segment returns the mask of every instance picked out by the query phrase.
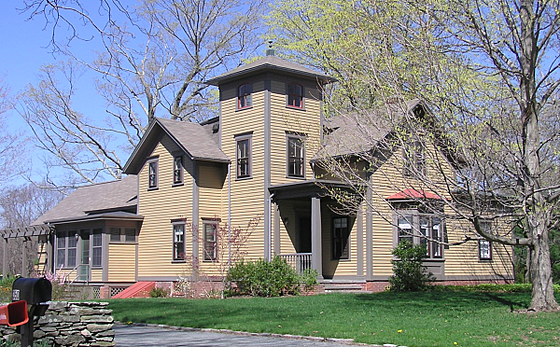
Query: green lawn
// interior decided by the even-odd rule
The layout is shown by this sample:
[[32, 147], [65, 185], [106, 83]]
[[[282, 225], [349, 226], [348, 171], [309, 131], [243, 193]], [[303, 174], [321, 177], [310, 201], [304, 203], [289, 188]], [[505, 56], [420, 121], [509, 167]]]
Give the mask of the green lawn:
[[225, 300], [141, 299], [111, 300], [110, 306], [114, 311], [115, 320], [123, 322], [166, 324], [176, 326], [227, 329], [242, 331], [305, 335], [353, 339], [357, 342], [376, 344], [390, 343], [409, 346], [464, 346], [560, 346], [560, 313], [521, 314], [514, 311], [528, 307], [530, 299], [530, 293], [436, 292], [406, 293], [383, 292], [372, 294], [332, 294], [309, 296], [273, 298], [230, 298]]

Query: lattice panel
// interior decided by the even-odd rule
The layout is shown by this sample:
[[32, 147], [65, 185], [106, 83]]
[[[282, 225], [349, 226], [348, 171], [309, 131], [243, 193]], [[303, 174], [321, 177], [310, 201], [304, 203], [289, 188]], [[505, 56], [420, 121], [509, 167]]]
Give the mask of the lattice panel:
[[110, 297], [112, 297], [120, 293], [126, 289], [128, 287], [126, 286], [121, 286], [117, 287], [110, 287]]

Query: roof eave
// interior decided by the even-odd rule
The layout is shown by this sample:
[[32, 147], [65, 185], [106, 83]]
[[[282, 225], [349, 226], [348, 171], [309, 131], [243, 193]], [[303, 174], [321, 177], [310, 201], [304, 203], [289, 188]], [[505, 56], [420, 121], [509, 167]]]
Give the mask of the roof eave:
[[267, 62], [261, 65], [259, 65], [233, 73], [227, 73], [208, 80], [203, 83], [210, 85], [218, 86], [229, 81], [237, 78], [240, 76], [254, 74], [263, 71], [279, 71], [293, 73], [305, 76], [311, 79], [316, 79], [321, 81], [325, 84], [336, 82], [338, 81], [337, 79], [329, 76], [316, 73], [316, 74], [303, 71], [299, 71], [294, 69], [283, 67], [271, 64]]

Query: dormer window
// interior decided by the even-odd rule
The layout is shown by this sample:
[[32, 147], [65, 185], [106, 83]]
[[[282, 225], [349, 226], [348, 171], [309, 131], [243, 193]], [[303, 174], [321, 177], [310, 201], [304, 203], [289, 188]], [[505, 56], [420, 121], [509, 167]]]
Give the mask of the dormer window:
[[243, 109], [252, 107], [252, 85], [250, 84], [244, 84], [238, 87], [238, 109]]
[[289, 83], [288, 86], [288, 92], [287, 90], [288, 98], [287, 105], [288, 107], [299, 108], [303, 108], [303, 88], [301, 85], [294, 83]]

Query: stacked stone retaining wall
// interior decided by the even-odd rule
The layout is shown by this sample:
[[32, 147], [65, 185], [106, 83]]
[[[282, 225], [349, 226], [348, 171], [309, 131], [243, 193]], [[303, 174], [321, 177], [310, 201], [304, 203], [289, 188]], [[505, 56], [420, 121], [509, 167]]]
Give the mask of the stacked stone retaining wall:
[[[108, 303], [104, 302], [60, 302], [51, 302], [44, 316], [35, 319], [34, 334], [34, 341], [40, 343], [47, 340], [49, 345], [54, 346], [86, 346], [96, 347], [115, 346], [114, 337], [112, 310], [108, 309]], [[8, 340], [20, 340], [20, 335], [15, 333], [15, 328], [11, 328], [7, 326], [0, 326], [0, 333], [3, 339]]]

